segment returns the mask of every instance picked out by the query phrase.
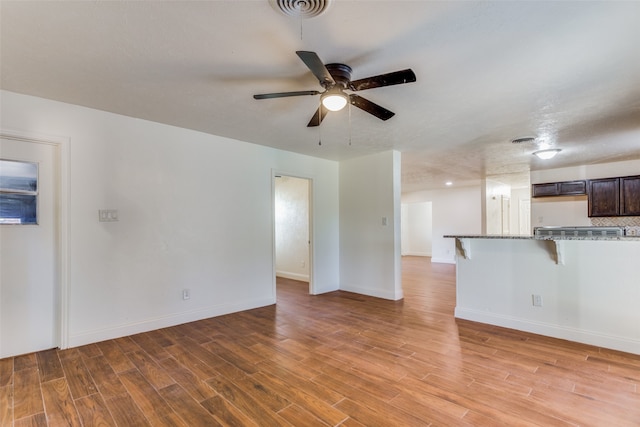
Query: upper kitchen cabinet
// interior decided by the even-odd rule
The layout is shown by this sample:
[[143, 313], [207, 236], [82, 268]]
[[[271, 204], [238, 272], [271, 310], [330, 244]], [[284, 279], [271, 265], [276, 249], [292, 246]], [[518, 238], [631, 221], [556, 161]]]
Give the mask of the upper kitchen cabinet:
[[532, 197], [568, 196], [575, 195], [582, 195], [586, 194], [586, 183], [583, 179], [578, 181], [569, 181], [548, 183], [536, 184], [532, 184]]
[[603, 179], [588, 180], [588, 217], [601, 217], [616, 216], [620, 215], [620, 199], [619, 194], [620, 182], [619, 178], [607, 178]]
[[633, 176], [629, 177], [624, 177], [620, 178], [620, 215], [636, 216], [640, 216], [640, 176]]
[[640, 176], [632, 176], [628, 177], [612, 178], [588, 180], [588, 208], [590, 217], [617, 216], [640, 216]]

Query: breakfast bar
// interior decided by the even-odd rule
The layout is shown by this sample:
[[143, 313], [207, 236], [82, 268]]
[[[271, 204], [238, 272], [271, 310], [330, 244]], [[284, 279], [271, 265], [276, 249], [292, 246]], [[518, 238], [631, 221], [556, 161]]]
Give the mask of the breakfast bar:
[[447, 235], [456, 240], [456, 300], [455, 317], [632, 353], [640, 355], [640, 236], [538, 236]]

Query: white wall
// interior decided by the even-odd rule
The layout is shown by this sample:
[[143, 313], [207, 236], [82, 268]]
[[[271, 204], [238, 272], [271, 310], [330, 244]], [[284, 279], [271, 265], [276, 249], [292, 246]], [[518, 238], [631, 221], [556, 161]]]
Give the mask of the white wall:
[[[588, 214], [588, 200], [586, 196], [563, 196], [555, 197], [531, 198], [531, 218], [532, 226], [588, 226], [592, 224]], [[531, 172], [530, 176], [531, 184], [553, 182], [626, 176], [640, 174], [640, 159], [620, 162], [587, 165], [575, 167], [551, 169]]]
[[[74, 346], [231, 312], [275, 303], [272, 190], [272, 170], [283, 170], [299, 176], [313, 176], [314, 278], [317, 293], [335, 290], [339, 285], [338, 163], [268, 148], [239, 141], [53, 101], [2, 91], [1, 96], [1, 123], [3, 129], [62, 136], [70, 138], [70, 178], [69, 241], [70, 269], [68, 320], [68, 345]], [[97, 209], [118, 209], [120, 221], [111, 223], [98, 223]], [[190, 288], [191, 300], [181, 300], [182, 288]]]
[[419, 256], [425, 256], [430, 257], [432, 254], [432, 202], [422, 202], [420, 203], [402, 203], [401, 208], [402, 218], [401, 223], [402, 243], [401, 241], [402, 255]]
[[570, 196], [554, 197], [532, 198], [531, 207], [531, 218], [533, 227], [542, 226], [587, 226], [592, 225], [588, 216], [588, 204], [587, 195], [581, 196]]
[[432, 202], [432, 262], [445, 263], [455, 263], [455, 239], [444, 238], [443, 235], [468, 234], [482, 234], [482, 196], [481, 187], [477, 187], [466, 187], [408, 193], [402, 195], [402, 203]]
[[276, 275], [282, 277], [309, 282], [309, 180], [287, 176], [280, 176], [275, 179], [275, 239], [276, 261]]
[[341, 289], [368, 295], [395, 300], [402, 298], [400, 244], [400, 153], [396, 151], [389, 151], [340, 162], [340, 267]]
[[[640, 289], [638, 285], [637, 262], [640, 257], [640, 241], [597, 241], [575, 240], [559, 241], [563, 263], [556, 263], [557, 253], [555, 242], [530, 239], [467, 239], [470, 258], [459, 257], [457, 265], [456, 317], [609, 348], [640, 354], [640, 312], [638, 308]], [[532, 294], [542, 296], [542, 306], [533, 306]]]

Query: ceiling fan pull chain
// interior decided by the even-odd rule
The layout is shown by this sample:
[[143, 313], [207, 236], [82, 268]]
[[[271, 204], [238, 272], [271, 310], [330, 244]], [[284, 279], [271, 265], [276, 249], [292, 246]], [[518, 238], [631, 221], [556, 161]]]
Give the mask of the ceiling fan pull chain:
[[353, 145], [352, 144], [352, 130], [351, 111], [351, 102], [349, 102], [348, 105], [348, 112], [349, 130], [349, 146]]
[[[322, 105], [320, 102], [320, 106], [318, 111], [319, 115], [319, 123], [323, 122], [322, 121]], [[320, 146], [322, 145], [321, 140], [321, 126], [317, 125], [319, 136], [319, 140], [318, 145]]]
[[299, 15], [300, 31], [300, 40], [303, 41], [303, 18], [302, 14]]
[[319, 139], [318, 145], [320, 146], [322, 145], [321, 138], [321, 127], [319, 126], [318, 125]]

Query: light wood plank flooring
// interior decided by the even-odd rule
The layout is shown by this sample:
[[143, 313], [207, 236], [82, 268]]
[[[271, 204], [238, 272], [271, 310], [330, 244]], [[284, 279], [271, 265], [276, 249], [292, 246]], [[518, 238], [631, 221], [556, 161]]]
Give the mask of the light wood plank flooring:
[[9, 426], [281, 426], [597, 426], [640, 426], [640, 356], [632, 355], [454, 319], [455, 289], [454, 266], [430, 263], [428, 258], [404, 257], [403, 262], [404, 301], [394, 302], [341, 292], [310, 297], [305, 283], [279, 279], [277, 305], [62, 351], [53, 350], [0, 360], [0, 426]]

